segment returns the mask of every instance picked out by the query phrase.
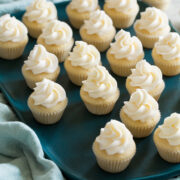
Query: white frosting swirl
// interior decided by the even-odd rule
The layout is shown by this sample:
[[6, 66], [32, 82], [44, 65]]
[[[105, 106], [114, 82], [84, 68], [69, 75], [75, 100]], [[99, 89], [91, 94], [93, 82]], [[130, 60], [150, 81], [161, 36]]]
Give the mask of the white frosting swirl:
[[117, 153], [118, 154], [122, 154], [129, 150], [129, 149], [132, 145], [133, 141], [133, 137], [129, 130], [126, 128], [124, 124], [116, 120], [112, 120], [106, 124], [105, 128], [101, 128], [100, 134], [95, 140], [99, 145], [100, 150], [105, 150], [108, 155], [113, 155]]
[[164, 123], [164, 124], [159, 126], [160, 131], [159, 133], [159, 137], [163, 139], [166, 139], [170, 145], [175, 146], [180, 145], [180, 114], [178, 113], [172, 113], [169, 117], [165, 118]]
[[168, 61], [173, 60], [177, 59], [175, 58], [180, 58], [180, 38], [179, 34], [175, 32], [172, 32], [162, 37], [160, 37], [160, 39], [155, 45], [155, 47], [157, 54], [162, 55], [163, 59]]
[[125, 104], [123, 108], [124, 113], [130, 118], [135, 121], [147, 122], [152, 120], [158, 113], [159, 115], [159, 107], [157, 102], [152, 96], [148, 94], [146, 90], [142, 89], [137, 89], [131, 96], [129, 101], [125, 101], [124, 104]]
[[78, 11], [79, 12], [91, 12], [97, 9], [98, 5], [98, 0], [72, 0], [70, 4], [71, 9], [74, 9]]
[[128, 60], [136, 60], [141, 54], [145, 54], [143, 53], [143, 49], [141, 41], [136, 37], [135, 36], [131, 37], [130, 33], [123, 30], [121, 30], [116, 34], [115, 38], [115, 42], [113, 43], [111, 43], [110, 54], [114, 54], [115, 58], [119, 59], [126, 58]]
[[138, 27], [139, 29], [149, 31], [147, 32], [152, 33], [166, 29], [170, 30], [169, 24], [168, 22], [168, 18], [166, 14], [162, 11], [154, 7], [147, 7], [144, 13], [143, 11], [141, 14], [141, 18], [135, 22], [135, 26], [138, 25], [139, 25]]
[[46, 23], [52, 20], [57, 19], [57, 12], [56, 8], [53, 3], [48, 1], [48, 2], [45, 0], [34, 0], [30, 6], [28, 7], [27, 8], [24, 16], [27, 17], [30, 22], [35, 22], [42, 23]]
[[26, 26], [21, 22], [14, 17], [10, 17], [10, 14], [7, 14], [0, 17], [0, 41], [3, 42], [11, 41], [14, 42], [19, 42], [25, 40], [27, 38], [27, 34], [28, 32]]
[[162, 74], [161, 70], [156, 66], [152, 65], [151, 65], [145, 60], [141, 60], [136, 64], [136, 68], [135, 69], [131, 69], [132, 73], [128, 78], [131, 80], [130, 83], [131, 86], [138, 87], [147, 90], [147, 92], [151, 92], [152, 91], [157, 87], [163, 83]]
[[28, 57], [28, 61], [27, 59], [24, 63], [27, 65], [26, 70], [31, 70], [33, 74], [48, 73], [52, 73], [56, 71], [58, 67], [58, 61], [57, 57], [53, 54], [46, 51], [45, 47], [41, 45], [35, 45], [32, 51], [31, 51], [29, 56]]
[[82, 82], [84, 87], [84, 91], [88, 92], [89, 96], [93, 98], [100, 98], [107, 99], [116, 93], [117, 89], [117, 84], [116, 80], [112, 77], [106, 69], [105, 67], [98, 65], [96, 67], [92, 68], [88, 75], [88, 79]]
[[67, 59], [71, 61], [72, 66], [80, 66], [86, 69], [88, 69], [97, 65], [100, 64], [100, 54], [98, 50], [93, 45], [89, 45], [85, 42], [81, 41], [76, 41], [76, 45], [73, 49], [73, 52], [70, 52], [69, 58]]
[[60, 102], [64, 101], [66, 98], [66, 93], [62, 86], [48, 79], [43, 79], [43, 81], [36, 83], [36, 87], [34, 88], [34, 92], [31, 96], [34, 101], [34, 105], [41, 105], [47, 108], [50, 108], [55, 106]]
[[39, 36], [44, 39], [46, 44], [52, 45], [53, 44], [57, 45], [61, 45], [65, 44], [70, 41], [71, 41], [72, 37], [73, 34], [71, 29], [69, 25], [67, 23], [56, 20], [54, 20], [50, 22], [44, 29], [41, 35]]
[[138, 7], [137, 0], [106, 0], [107, 7], [111, 9], [114, 9], [119, 12], [123, 12], [124, 14], [128, 14], [130, 10], [131, 11], [135, 9], [135, 8], [137, 9]]
[[97, 10], [95, 11], [90, 14], [90, 18], [89, 19], [84, 21], [84, 23], [83, 28], [86, 29], [88, 34], [94, 34], [103, 35], [112, 31], [114, 31], [113, 23], [110, 17], [102, 10]]

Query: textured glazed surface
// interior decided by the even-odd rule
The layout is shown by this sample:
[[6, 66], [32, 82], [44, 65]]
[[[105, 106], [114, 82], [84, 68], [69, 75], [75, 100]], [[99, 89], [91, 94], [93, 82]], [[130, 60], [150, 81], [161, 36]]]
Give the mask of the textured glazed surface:
[[[135, 141], [137, 145], [137, 152], [129, 166], [124, 172], [117, 174], [110, 174], [103, 171], [99, 168], [92, 152], [92, 144], [95, 138], [99, 133], [101, 127], [104, 127], [105, 123], [111, 119], [115, 119], [120, 120], [119, 115], [119, 111], [122, 107], [125, 100], [129, 100], [129, 95], [125, 87], [125, 79], [117, 76], [110, 72], [116, 79], [121, 92], [120, 100], [119, 98], [114, 109], [110, 114], [103, 116], [96, 116], [88, 112], [80, 98], [79, 87], [72, 84], [68, 78], [62, 63], [61, 65], [61, 72], [57, 82], [61, 84], [66, 90], [69, 101], [67, 109], [66, 109], [62, 118], [57, 124], [47, 126], [39, 124], [34, 120], [30, 111], [27, 105], [27, 99], [32, 91], [26, 86], [24, 79], [21, 73], [21, 67], [29, 54], [36, 41], [31, 37], [22, 57], [14, 61], [0, 60], [0, 88], [4, 93], [9, 102], [13, 107], [21, 121], [25, 122], [28, 125], [35, 131], [39, 138], [46, 154], [51, 159], [61, 168], [67, 177], [74, 179], [84, 179], [90, 180], [109, 179], [115, 180], [124, 179], [157, 179], [161, 177], [161, 179], [166, 179], [180, 174], [180, 164], [171, 164], [166, 162], [160, 158], [154, 145], [152, 135], [143, 139], [136, 139]], [[165, 116], [166, 117], [175, 111], [180, 112], [180, 74], [179, 76], [169, 77], [163, 77], [166, 83], [166, 87], [159, 100], [160, 110], [162, 115], [160, 123], [161, 125]], [[59, 17], [59, 19], [69, 22], [65, 13], [65, 7], [68, 3], [59, 3], [57, 6]], [[145, 57], [152, 65], [151, 50], [145, 50]], [[103, 64], [109, 69], [105, 53], [101, 54]], [[79, 32], [77, 30], [73, 29], [75, 39], [80, 40]], [[23, 13], [14, 14], [16, 17], [20, 19]], [[134, 35], [133, 27], [127, 29]], [[141, 12], [146, 7], [141, 3]]]

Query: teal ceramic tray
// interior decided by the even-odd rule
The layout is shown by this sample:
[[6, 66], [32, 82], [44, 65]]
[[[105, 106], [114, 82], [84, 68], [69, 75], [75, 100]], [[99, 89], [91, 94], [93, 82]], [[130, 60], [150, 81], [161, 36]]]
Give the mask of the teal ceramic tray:
[[[121, 95], [112, 113], [104, 116], [96, 116], [91, 114], [87, 111], [80, 98], [79, 91], [80, 88], [72, 84], [69, 80], [65, 72], [62, 63], [61, 66], [61, 72], [57, 82], [61, 84], [66, 90], [69, 101], [68, 106], [61, 120], [57, 124], [47, 126], [37, 123], [34, 119], [26, 103], [28, 97], [32, 91], [26, 86], [24, 79], [21, 73], [21, 66], [36, 42], [34, 39], [30, 38], [28, 44], [22, 57], [13, 61], [9, 61], [0, 59], [0, 88], [13, 108], [20, 120], [27, 124], [35, 131], [39, 138], [46, 155], [55, 162], [68, 178], [72, 179], [91, 180], [142, 179], [166, 179], [175, 176], [180, 175], [180, 164], [171, 164], [166, 162], [160, 158], [153, 143], [152, 136], [142, 139], [135, 139], [137, 146], [137, 152], [135, 156], [127, 169], [121, 173], [115, 174], [106, 173], [99, 168], [92, 152], [92, 144], [95, 138], [99, 133], [101, 127], [102, 127], [111, 119], [115, 119], [120, 120], [119, 115], [119, 111], [122, 106], [124, 101], [129, 99], [129, 95], [125, 87], [125, 78], [118, 77], [112, 74], [116, 79], [121, 92]], [[166, 83], [166, 87], [159, 101], [160, 109], [162, 116], [160, 124], [162, 123], [164, 118], [174, 112], [180, 112], [180, 76], [176, 76], [174, 77], [163, 77]], [[56, 5], [58, 10], [59, 19], [63, 21], [69, 22], [65, 12], [65, 8], [68, 2], [64, 2]], [[146, 59], [152, 64], [151, 50], [145, 49]], [[106, 59], [105, 53], [101, 54], [103, 65], [110, 69]], [[80, 40], [79, 32], [73, 29], [75, 39]], [[140, 2], [139, 2], [142, 12], [148, 6]], [[23, 12], [13, 14], [19, 19], [21, 19]], [[134, 34], [133, 28], [126, 29]], [[174, 31], [173, 26], [171, 31]]]

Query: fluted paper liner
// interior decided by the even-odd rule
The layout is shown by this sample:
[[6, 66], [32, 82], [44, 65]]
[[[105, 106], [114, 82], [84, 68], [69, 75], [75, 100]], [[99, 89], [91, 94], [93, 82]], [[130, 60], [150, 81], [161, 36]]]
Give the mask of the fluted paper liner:
[[143, 0], [143, 2], [145, 2], [151, 5], [152, 6], [153, 6], [162, 10], [166, 10], [168, 8], [170, 1], [171, 0], [165, 0], [167, 1], [163, 0]]
[[24, 24], [25, 24], [28, 29], [28, 33], [29, 33], [31, 37], [35, 38], [39, 38], [38, 37], [42, 32], [42, 30], [45, 26], [45, 24], [41, 24], [36, 22], [32, 22], [28, 21], [28, 18], [24, 16], [23, 16], [22, 20]]
[[128, 14], [125, 14], [121, 12], [117, 12], [115, 9], [111, 9], [107, 7], [107, 4], [105, 4], [104, 7], [104, 11], [110, 16], [113, 21], [113, 23], [116, 28], [126, 28], [130, 27], [133, 23], [139, 10], [139, 6], [137, 9], [133, 9], [133, 12], [129, 12]]
[[24, 50], [25, 47], [28, 42], [28, 36], [26, 39], [21, 42], [9, 42], [11, 41], [5, 42], [0, 42], [0, 57], [7, 60], [11, 60], [15, 59], [19, 57], [23, 54]]
[[[165, 85], [164, 80], [162, 84], [158, 84], [160, 85], [155, 89], [152, 90], [154, 91], [148, 92], [151, 96], [153, 96], [158, 102], [158, 98], [159, 99], [161, 94], [163, 91], [165, 87]], [[144, 89], [140, 87], [135, 87], [130, 85], [131, 80], [129, 79], [131, 78], [127, 77], [126, 82], [126, 89], [128, 90], [129, 94], [131, 94], [137, 90], [135, 89]]]
[[104, 150], [100, 150], [99, 147], [98, 143], [95, 141], [93, 144], [93, 151], [96, 157], [97, 162], [100, 167], [101, 168], [105, 171], [112, 173], [118, 173], [126, 169], [134, 155], [135, 155], [136, 151], [136, 146], [134, 142], [132, 144], [130, 148], [126, 152], [122, 154], [108, 155]]
[[113, 109], [115, 104], [119, 97], [120, 93], [118, 89], [117, 89], [116, 93], [112, 95], [112, 97], [107, 98], [109, 99], [97, 98], [96, 99], [91, 97], [90, 97], [88, 93], [83, 90], [84, 89], [83, 85], [80, 90], [80, 94], [81, 98], [89, 112], [90, 112], [97, 115], [102, 115], [110, 113]]
[[166, 139], [163, 139], [159, 137], [159, 134], [160, 130], [161, 129], [157, 128], [154, 133], [153, 139], [160, 156], [161, 156], [161, 158], [168, 162], [173, 163], [180, 163], [180, 145], [175, 146], [171, 146]]
[[180, 58], [176, 58], [175, 60], [164, 60], [162, 56], [158, 54], [157, 53], [155, 48], [153, 48], [152, 52], [152, 56], [155, 64], [159, 67], [164, 75], [169, 76], [174, 76], [180, 74]]
[[49, 79], [53, 81], [57, 81], [56, 80], [60, 72], [60, 67], [58, 66], [57, 70], [53, 73], [47, 73], [33, 74], [31, 70], [26, 70], [27, 67], [25, 63], [22, 67], [22, 73], [25, 79], [26, 83], [27, 84], [29, 88], [33, 89], [36, 86], [35, 83], [42, 81], [44, 78]]
[[104, 35], [100, 37], [99, 35], [93, 34], [87, 34], [86, 28], [85, 30], [83, 27], [83, 25], [80, 29], [80, 33], [82, 40], [88, 43], [89, 44], [91, 44], [95, 46], [100, 52], [104, 52], [105, 50], [109, 48], [110, 44], [112, 41], [114, 37], [116, 32], [115, 29], [115, 27], [112, 31], [112, 32], [104, 34]]
[[137, 38], [138, 37], [142, 43], [143, 47], [151, 49], [153, 48], [155, 43], [159, 40], [159, 37], [165, 35], [170, 32], [170, 27], [165, 28], [161, 33], [161, 34], [158, 35], [157, 33], [157, 35], [153, 34], [148, 34], [148, 35], [142, 32], [141, 32], [138, 30], [136, 22], [135, 21], [134, 28]]
[[42, 44], [46, 49], [47, 51], [56, 55], [59, 61], [59, 62], [63, 62], [67, 57], [69, 54], [69, 53], [71, 50], [74, 43], [74, 39], [73, 38], [68, 42], [62, 45], [50, 45], [46, 44], [44, 39], [40, 36], [39, 36], [37, 40], [38, 45], [39, 44]]
[[122, 122], [123, 122], [133, 135], [133, 137], [137, 138], [141, 138], [149, 136], [152, 132], [155, 127], [159, 121], [160, 119], [160, 112], [157, 113], [154, 118], [146, 122], [136, 121], [132, 120], [131, 118], [126, 115], [123, 109], [123, 107], [120, 112], [120, 118]]
[[144, 53], [141, 54], [137, 59], [133, 60], [129, 60], [125, 58], [121, 59], [115, 59], [117, 58], [113, 55], [115, 54], [110, 54], [110, 51], [111, 47], [107, 52], [107, 59], [110, 65], [111, 69], [116, 75], [126, 77], [131, 74], [131, 69], [134, 68], [135, 68], [137, 62], [143, 59], [144, 55]]
[[82, 81], [87, 79], [88, 75], [88, 70], [83, 68], [79, 66], [72, 66], [71, 64], [71, 60], [70, 62], [67, 58], [67, 60], [65, 60], [64, 65], [65, 68], [69, 78], [71, 81], [73, 83], [79, 86], [83, 85], [82, 84]]
[[[70, 21], [70, 22], [74, 28], [78, 29], [83, 25], [84, 21], [85, 20], [89, 19], [90, 13], [92, 12], [79, 12], [76, 10], [71, 8], [70, 5], [71, 4], [69, 4], [66, 9], [66, 12]], [[97, 9], [100, 9], [99, 5]]]
[[59, 121], [61, 118], [63, 114], [68, 102], [67, 98], [63, 101], [58, 103], [55, 107], [49, 108], [44, 107], [40, 105], [36, 106], [35, 104], [34, 106], [34, 101], [31, 97], [31, 94], [30, 97], [28, 99], [28, 105], [34, 117], [39, 123], [46, 124], [53, 124]]

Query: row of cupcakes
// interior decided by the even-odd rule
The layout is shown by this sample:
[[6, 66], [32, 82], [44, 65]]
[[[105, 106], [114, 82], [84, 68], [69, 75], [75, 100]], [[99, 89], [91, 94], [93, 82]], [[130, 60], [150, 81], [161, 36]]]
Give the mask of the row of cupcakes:
[[[57, 78], [60, 72], [60, 66], [58, 65], [58, 61], [57, 57], [53, 54], [48, 52], [43, 45], [36, 45], [29, 55], [22, 68], [22, 72], [28, 85], [31, 89], [35, 87], [35, 83], [40, 81], [45, 78], [56, 81]], [[73, 50], [70, 54], [65, 61], [64, 65], [70, 80], [77, 85], [82, 85], [83, 81], [88, 80], [88, 74], [90, 74], [93, 68], [101, 64], [100, 54], [96, 48], [92, 45], [88, 45], [87, 43], [81, 41], [77, 41], [75, 46]], [[135, 91], [138, 87], [145, 89], [154, 97], [158, 99], [164, 88], [164, 82], [162, 79], [162, 74], [160, 70], [157, 66], [151, 65], [144, 60], [140, 60], [131, 68], [136, 68], [131, 70], [132, 71], [127, 78], [126, 82], [126, 86], [130, 94]], [[129, 70], [130, 71], [131, 67]]]
[[[130, 130], [128, 125], [126, 128], [127, 121], [125, 125], [117, 120], [112, 120], [107, 123], [104, 128], [101, 128], [100, 133], [94, 141], [92, 148], [98, 164], [102, 169], [108, 172], [113, 173], [118, 173], [126, 169], [135, 155], [136, 153], [136, 145], [133, 139], [132, 132], [135, 133], [131, 128]], [[170, 163], [180, 163], [180, 138], [179, 134], [180, 124], [180, 114], [176, 113], [172, 113], [169, 117], [165, 118], [164, 123], [158, 126], [153, 135], [153, 140], [158, 152], [162, 159]], [[144, 117], [148, 114], [144, 115], [140, 112], [139, 116]], [[134, 123], [138, 124], [140, 122], [136, 121]], [[134, 130], [138, 131], [138, 127]], [[149, 113], [150, 117], [153, 114]], [[147, 130], [146, 128], [142, 133]], [[140, 128], [144, 128], [139, 125]], [[139, 108], [139, 112], [141, 111]]]
[[[72, 31], [68, 24], [61, 22], [57, 20], [57, 11], [53, 3], [42, 0], [34, 0], [32, 4], [28, 7], [22, 19], [26, 27], [19, 21], [14, 18], [12, 18], [8, 15], [2, 16], [0, 19], [0, 26], [2, 30], [0, 33], [2, 38], [0, 40], [1, 43], [0, 46], [1, 57], [5, 59], [14, 59], [18, 57], [22, 54], [25, 47], [28, 41], [27, 32], [27, 28], [30, 35], [33, 37], [38, 38], [39, 43], [43, 44], [50, 52], [55, 53], [58, 57], [60, 62], [64, 61], [68, 51], [70, 51], [72, 47], [73, 43]], [[98, 9], [89, 14], [89, 18], [83, 21], [84, 22], [80, 29], [80, 34], [82, 39], [87, 43], [95, 45], [99, 51], [105, 51], [109, 46], [111, 42], [115, 35], [115, 29], [113, 25], [113, 22], [106, 12]], [[168, 19], [165, 13], [155, 8], [148, 8], [143, 12], [141, 14], [141, 18], [135, 22], [134, 27], [136, 34], [141, 41], [144, 47], [150, 48], [154, 48], [154, 43], [157, 42], [160, 36], [165, 35], [171, 30], [168, 23]], [[105, 2], [109, 4], [109, 8], [114, 10], [116, 7], [116, 3], [121, 6], [120, 2], [113, 3], [110, 1]], [[133, 2], [125, 2], [133, 4], [128, 6], [131, 10], [134, 9]], [[74, 1], [72, 1], [66, 8], [71, 7]], [[136, 1], [134, 3], [138, 4]], [[39, 38], [40, 33], [41, 35]]]
[[[116, 74], [122, 76], [126, 76], [130, 74], [130, 69], [134, 67], [137, 62], [142, 59], [144, 55], [143, 50], [141, 43], [138, 38], [129, 36], [131, 34], [122, 30], [116, 34], [115, 38], [115, 42], [111, 44], [111, 48], [107, 52], [107, 57], [109, 62], [111, 66], [112, 71]], [[56, 20], [50, 22], [49, 26], [44, 29], [42, 34], [37, 38], [37, 43], [41, 44], [46, 47], [47, 50], [57, 56], [60, 62], [64, 61], [67, 57], [74, 43], [72, 35], [73, 34], [71, 28], [64, 22]], [[176, 33], [169, 33], [166, 35], [161, 37], [159, 41], [155, 45], [152, 52], [153, 58], [157, 66], [159, 66], [164, 75], [174, 75], [179, 74], [180, 70], [180, 36]], [[12, 18], [8, 15], [3, 15], [0, 19], [1, 24], [3, 28], [1, 34], [0, 38], [3, 43], [1, 43], [2, 47], [0, 49], [1, 57], [9, 59], [19, 56], [23, 51], [26, 44], [27, 44], [28, 38], [26, 29], [21, 22], [17, 20], [13, 17]], [[16, 24], [15, 28], [13, 33], [9, 26]], [[23, 33], [19, 33], [19, 28]], [[14, 48], [9, 48], [12, 44]], [[10, 39], [14, 42], [6, 42], [11, 40]], [[8, 29], [4, 30], [5, 26]], [[121, 61], [121, 63], [118, 62]]]

